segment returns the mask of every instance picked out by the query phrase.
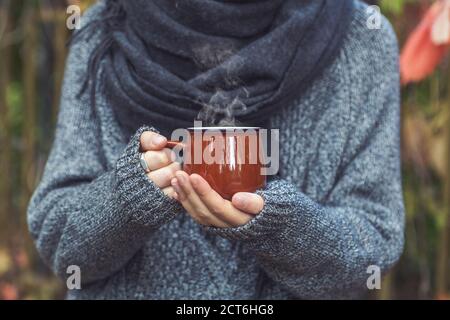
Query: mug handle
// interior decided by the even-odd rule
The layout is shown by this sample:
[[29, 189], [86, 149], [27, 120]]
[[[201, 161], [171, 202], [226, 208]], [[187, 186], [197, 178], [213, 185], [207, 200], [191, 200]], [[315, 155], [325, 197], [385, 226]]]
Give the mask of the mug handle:
[[181, 146], [183, 149], [185, 146], [182, 142], [178, 141], [174, 141], [170, 140], [168, 141], [167, 142], [167, 143], [165, 147], [171, 149], [176, 148], [174, 147]]

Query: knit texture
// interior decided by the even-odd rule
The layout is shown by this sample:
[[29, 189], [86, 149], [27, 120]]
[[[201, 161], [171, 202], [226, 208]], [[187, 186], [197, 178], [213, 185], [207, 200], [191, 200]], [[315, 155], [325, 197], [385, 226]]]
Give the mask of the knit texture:
[[[146, 123], [132, 138], [124, 137], [110, 107], [105, 100], [103, 81], [98, 81], [95, 110], [87, 94], [77, 96], [84, 79], [89, 56], [99, 39], [97, 34], [78, 42], [72, 47], [67, 64], [55, 140], [42, 179], [30, 203], [28, 213], [29, 228], [42, 257], [57, 275], [66, 281], [68, 265], [78, 265], [81, 270], [82, 289], [68, 291], [69, 299], [314, 299], [355, 297], [366, 290], [369, 265], [378, 265], [384, 273], [398, 260], [403, 248], [404, 211], [401, 184], [399, 136], [400, 119], [399, 104], [398, 48], [395, 34], [385, 18], [380, 30], [368, 30], [366, 6], [358, 1], [351, 25], [338, 58], [295, 103], [283, 109], [271, 119], [272, 127], [280, 129], [280, 174], [260, 193], [265, 201], [264, 209], [259, 215], [244, 226], [228, 229], [206, 228], [199, 225], [186, 214], [178, 203], [166, 197], [146, 176], [139, 164], [139, 135], [146, 130], [153, 130], [154, 123]], [[91, 8], [82, 20], [83, 25], [97, 18], [103, 9], [101, 2]]]

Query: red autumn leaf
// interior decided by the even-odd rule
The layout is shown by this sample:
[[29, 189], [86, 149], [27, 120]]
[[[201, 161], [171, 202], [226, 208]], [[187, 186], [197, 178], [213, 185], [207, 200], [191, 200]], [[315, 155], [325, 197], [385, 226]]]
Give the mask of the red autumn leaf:
[[439, 293], [436, 297], [436, 300], [450, 300], [450, 294], [442, 293], [440, 295]]
[[18, 293], [17, 289], [14, 285], [6, 283], [0, 285], [0, 298], [4, 300], [17, 300], [18, 298]]
[[438, 45], [433, 42], [432, 35], [432, 29], [435, 22], [439, 15], [444, 9], [446, 5], [445, 1], [437, 1], [430, 7], [418, 26], [413, 31], [407, 40], [402, 52], [400, 59], [400, 70], [401, 72], [402, 84], [419, 81], [430, 75], [441, 61], [449, 48], [450, 43]]

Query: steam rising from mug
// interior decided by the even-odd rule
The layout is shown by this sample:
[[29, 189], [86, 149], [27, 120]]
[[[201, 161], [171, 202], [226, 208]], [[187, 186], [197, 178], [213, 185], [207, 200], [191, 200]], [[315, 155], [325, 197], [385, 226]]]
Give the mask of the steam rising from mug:
[[201, 121], [208, 126], [236, 126], [236, 120], [235, 116], [237, 112], [242, 112], [246, 110], [246, 105], [237, 97], [231, 100], [227, 96], [223, 91], [219, 90], [212, 96], [209, 102], [204, 104], [202, 109], [198, 115], [196, 119]]
[[[237, 71], [243, 63], [239, 56], [234, 55], [233, 63], [224, 63], [227, 59], [235, 54], [237, 48], [215, 48], [208, 44], [195, 50], [195, 62], [200, 69], [208, 69], [216, 66], [221, 65], [225, 68], [224, 83], [225, 88], [216, 88], [216, 92], [212, 95], [209, 101], [200, 103], [204, 106], [197, 116], [197, 120], [200, 120], [205, 126], [237, 126], [236, 114], [245, 112], [247, 108], [241, 97], [248, 98], [249, 94], [244, 85], [237, 75], [232, 75], [231, 70]], [[227, 91], [227, 88], [234, 89], [233, 93]], [[236, 87], [239, 88], [237, 94]]]

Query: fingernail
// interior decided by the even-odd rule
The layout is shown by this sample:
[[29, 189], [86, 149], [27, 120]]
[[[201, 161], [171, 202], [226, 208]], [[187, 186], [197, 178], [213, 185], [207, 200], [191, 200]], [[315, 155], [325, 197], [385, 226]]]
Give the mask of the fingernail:
[[182, 184], [186, 183], [186, 180], [184, 174], [182, 172], [178, 172], [177, 171], [176, 176], [180, 184]]
[[181, 194], [181, 190], [179, 185], [177, 179], [172, 179], [171, 184], [176, 193]]
[[238, 206], [244, 206], [246, 202], [246, 200], [245, 196], [239, 195], [239, 194], [234, 196], [234, 200]]
[[156, 145], [160, 145], [166, 142], [166, 138], [160, 135], [157, 135], [152, 138], [152, 143]]
[[194, 187], [198, 185], [198, 180], [196, 176], [190, 176], [190, 179], [191, 183]]
[[179, 185], [177, 179], [172, 179], [171, 182], [171, 184], [175, 191], [179, 192]]

